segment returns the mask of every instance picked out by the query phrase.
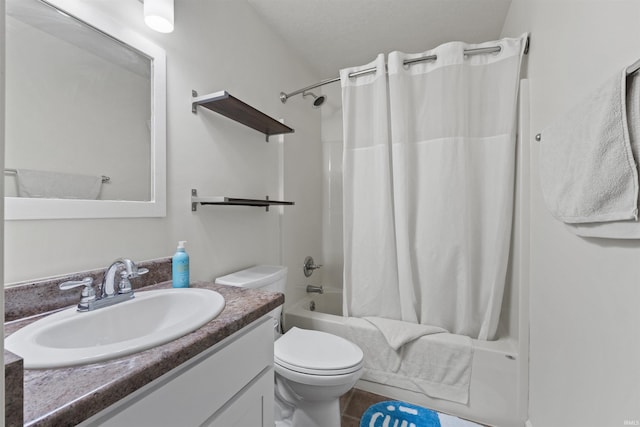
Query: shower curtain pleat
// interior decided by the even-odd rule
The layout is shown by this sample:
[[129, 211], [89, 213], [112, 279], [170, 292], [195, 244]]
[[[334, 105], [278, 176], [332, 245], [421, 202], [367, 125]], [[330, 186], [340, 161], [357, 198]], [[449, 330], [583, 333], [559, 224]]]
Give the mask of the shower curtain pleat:
[[[526, 37], [474, 45], [454, 41], [420, 54], [390, 53], [388, 60], [388, 80], [385, 76], [384, 59], [381, 54], [373, 64], [341, 71], [344, 129], [343, 198], [345, 257], [344, 280], [345, 316], [377, 316], [442, 327], [450, 332], [481, 339], [493, 339], [496, 333], [506, 277], [513, 211], [515, 174], [515, 117], [520, 65]], [[464, 50], [497, 45], [503, 49], [497, 54], [464, 55]], [[437, 54], [437, 60], [404, 66], [403, 60]], [[349, 78], [348, 73], [377, 66], [376, 75]]]
[[[399, 319], [398, 301], [399, 295], [396, 264], [391, 182], [388, 116], [388, 100], [384, 56], [380, 54], [375, 61], [362, 67], [341, 70], [343, 114], [350, 119], [344, 122], [343, 181], [344, 283], [349, 283], [344, 292], [344, 315], [360, 317], [372, 315]], [[356, 78], [348, 78], [349, 73], [372, 67], [377, 69], [377, 73]]]

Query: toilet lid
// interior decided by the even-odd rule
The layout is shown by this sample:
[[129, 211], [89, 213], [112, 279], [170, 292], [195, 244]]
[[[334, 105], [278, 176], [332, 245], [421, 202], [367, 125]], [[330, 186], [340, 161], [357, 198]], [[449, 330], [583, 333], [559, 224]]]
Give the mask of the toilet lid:
[[294, 327], [277, 340], [274, 345], [274, 361], [281, 366], [299, 372], [316, 375], [338, 375], [351, 373], [361, 368], [363, 360], [363, 352], [357, 345], [345, 339], [325, 332], [301, 329]]

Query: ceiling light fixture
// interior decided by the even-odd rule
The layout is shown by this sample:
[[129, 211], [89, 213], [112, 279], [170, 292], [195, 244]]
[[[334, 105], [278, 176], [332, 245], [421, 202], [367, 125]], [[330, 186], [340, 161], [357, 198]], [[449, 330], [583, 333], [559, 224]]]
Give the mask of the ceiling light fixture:
[[144, 0], [144, 17], [146, 25], [152, 29], [162, 33], [171, 33], [174, 29], [174, 0]]

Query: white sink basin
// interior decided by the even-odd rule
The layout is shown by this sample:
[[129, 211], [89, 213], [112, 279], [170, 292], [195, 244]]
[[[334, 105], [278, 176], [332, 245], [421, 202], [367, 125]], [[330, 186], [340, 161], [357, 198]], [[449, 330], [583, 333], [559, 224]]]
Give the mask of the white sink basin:
[[23, 358], [25, 368], [32, 369], [65, 367], [97, 362], [132, 354], [171, 341], [197, 329], [216, 317], [223, 310], [225, 303], [223, 296], [212, 290], [193, 288], [145, 291], [136, 293], [133, 299], [108, 307], [88, 312], [79, 312], [72, 308], [45, 317], [17, 331], [5, 339], [5, 348]]

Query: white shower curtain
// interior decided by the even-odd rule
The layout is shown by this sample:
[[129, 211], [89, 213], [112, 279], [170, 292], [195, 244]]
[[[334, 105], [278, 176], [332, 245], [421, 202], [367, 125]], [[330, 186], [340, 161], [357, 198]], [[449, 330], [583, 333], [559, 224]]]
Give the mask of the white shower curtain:
[[[344, 122], [343, 185], [344, 280], [350, 286], [345, 286], [344, 299], [345, 315], [358, 317], [372, 315], [399, 319], [399, 295], [394, 233], [391, 179], [391, 166], [389, 138], [387, 82], [384, 57], [380, 54], [374, 62], [360, 67], [341, 70], [343, 115], [350, 118]], [[369, 68], [375, 68], [377, 72], [351, 79], [348, 74]]]
[[[474, 45], [453, 42], [419, 54], [411, 55], [393, 51], [388, 58], [388, 81], [391, 140], [391, 196], [393, 225], [376, 222], [367, 211], [354, 212], [360, 204], [358, 198], [353, 199], [353, 206], [344, 205], [345, 218], [354, 215], [345, 225], [345, 249], [351, 236], [354, 218], [368, 224], [372, 234], [393, 233], [396, 243], [386, 247], [383, 255], [385, 265], [391, 265], [389, 258], [395, 258], [398, 279], [381, 284], [378, 277], [370, 277], [364, 282], [355, 274], [354, 265], [361, 263], [360, 254], [354, 250], [344, 266], [352, 272], [351, 278], [345, 274], [345, 287], [352, 298], [345, 297], [350, 316], [365, 311], [367, 315], [391, 318], [443, 327], [451, 332], [481, 339], [492, 339], [496, 333], [505, 281], [512, 221], [515, 173], [515, 113], [520, 64], [525, 41], [524, 37]], [[346, 161], [350, 135], [345, 131], [345, 161], [344, 168], [345, 200], [372, 184]], [[373, 314], [375, 303], [360, 304], [359, 295], [368, 293], [370, 289], [380, 293], [385, 310]], [[351, 128], [364, 119], [352, 108], [345, 107], [343, 114], [345, 126]], [[498, 45], [503, 49], [497, 54], [464, 55], [464, 50]], [[405, 66], [402, 61], [427, 55], [437, 55], [437, 60], [421, 62]], [[388, 176], [386, 171], [376, 178], [382, 182]], [[386, 286], [397, 289], [396, 299], [392, 299], [394, 292]], [[361, 241], [359, 247], [370, 243]]]

